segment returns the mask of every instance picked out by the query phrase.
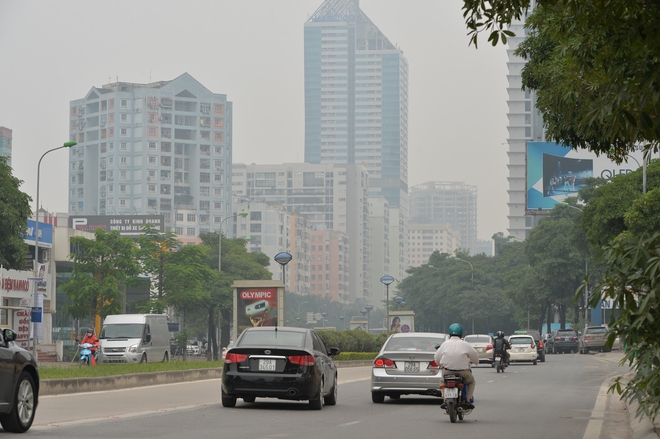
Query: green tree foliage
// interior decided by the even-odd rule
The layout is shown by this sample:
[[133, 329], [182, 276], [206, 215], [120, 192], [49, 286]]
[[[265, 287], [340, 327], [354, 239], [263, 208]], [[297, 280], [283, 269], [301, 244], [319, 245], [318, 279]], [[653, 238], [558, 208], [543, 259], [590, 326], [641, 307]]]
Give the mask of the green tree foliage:
[[623, 232], [629, 229], [636, 237], [646, 232], [660, 231], [660, 206], [656, 202], [660, 195], [660, 160], [655, 159], [650, 162], [647, 168], [647, 187], [650, 188], [644, 196], [642, 188], [642, 168], [627, 174], [619, 175], [609, 180], [599, 179], [589, 179], [587, 187], [579, 192], [580, 198], [587, 202], [583, 210], [583, 215], [580, 224], [586, 235], [587, 240], [592, 247], [598, 249], [606, 245]]
[[645, 234], [640, 238], [634, 237], [629, 233], [623, 233], [605, 250], [604, 257], [610, 267], [602, 283], [598, 288], [604, 291], [603, 295], [594, 295], [591, 301], [593, 306], [602, 298], [612, 299], [614, 308], [618, 308], [620, 312], [612, 314], [610, 324], [609, 347], [617, 335], [624, 350], [625, 358], [630, 364], [634, 373], [633, 377], [622, 391], [620, 376], [613, 386], [626, 400], [639, 402], [637, 416], [645, 415], [653, 419], [660, 413], [660, 329], [660, 317], [660, 233]]
[[[516, 54], [526, 57], [528, 61], [523, 71], [523, 87], [537, 91], [537, 106], [543, 114], [547, 138], [580, 149], [587, 149], [621, 161], [640, 144], [645, 144], [647, 148], [657, 150], [660, 133], [660, 67], [660, 34], [656, 31], [660, 16], [660, 4], [641, 0], [624, 0], [613, 2], [600, 2], [592, 0], [539, 0], [535, 9], [525, 22], [530, 31], [528, 37], [520, 46]], [[476, 43], [479, 32], [491, 32], [489, 39], [494, 45], [512, 35], [506, 29], [511, 20], [521, 18], [530, 5], [530, 0], [507, 0], [492, 2], [481, 0], [464, 0], [464, 15], [472, 43]]]
[[136, 276], [141, 271], [137, 259], [137, 246], [131, 238], [121, 237], [118, 231], [106, 232], [101, 229], [96, 229], [93, 240], [80, 236], [70, 238], [71, 246], [77, 250], [69, 256], [75, 264], [69, 282], [62, 286], [62, 290], [67, 294], [70, 300], [70, 305], [66, 306], [65, 312], [75, 318], [90, 318], [93, 323], [96, 315], [100, 315], [103, 320], [107, 315], [121, 313], [123, 294], [120, 288], [126, 285], [127, 280]]
[[[271, 274], [267, 269], [270, 263], [269, 257], [261, 253], [251, 253], [247, 251], [245, 239], [230, 239], [223, 236], [221, 243], [221, 264], [222, 272], [214, 278], [209, 278], [206, 286], [210, 294], [204, 305], [208, 313], [208, 324], [209, 328], [211, 357], [217, 360], [218, 356], [218, 341], [215, 337], [215, 318], [219, 310], [222, 317], [220, 322], [221, 334], [220, 346], [228, 346], [230, 339], [230, 324], [232, 320], [233, 306], [232, 285], [235, 280], [264, 280], [271, 279]], [[199, 235], [207, 250], [210, 260], [210, 267], [217, 272], [218, 268], [218, 258], [220, 251], [219, 246], [218, 233], [212, 232]]]
[[27, 225], [26, 219], [30, 216], [31, 212], [29, 204], [32, 200], [29, 196], [19, 190], [22, 181], [13, 176], [11, 167], [7, 163], [6, 158], [0, 156], [0, 265], [12, 269], [22, 269], [25, 263], [25, 256], [28, 252], [28, 247], [21, 236], [26, 233]]

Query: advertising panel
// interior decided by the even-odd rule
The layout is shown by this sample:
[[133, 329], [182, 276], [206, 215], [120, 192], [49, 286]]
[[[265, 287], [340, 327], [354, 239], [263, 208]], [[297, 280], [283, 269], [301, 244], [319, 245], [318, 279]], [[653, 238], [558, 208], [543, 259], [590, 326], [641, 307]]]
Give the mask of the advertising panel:
[[608, 179], [620, 174], [625, 174], [636, 170], [642, 162], [643, 156], [641, 151], [630, 155], [631, 157], [627, 163], [616, 164], [603, 155], [597, 157], [594, 153], [584, 150], [574, 150], [561, 144], [550, 142], [527, 142], [527, 210], [550, 209], [567, 198], [577, 196], [578, 191], [585, 186], [585, 178], [600, 177]]
[[234, 291], [234, 331], [233, 329], [234, 341], [241, 332], [250, 327], [273, 326], [284, 326], [284, 300], [283, 285], [281, 282], [265, 281], [237, 281], [233, 283]]
[[[52, 248], [53, 234], [53, 228], [52, 224], [48, 224], [40, 221], [39, 224], [39, 248]], [[36, 224], [34, 220], [27, 219], [27, 231], [23, 238], [26, 243], [30, 245], [34, 246], [35, 240]]]
[[401, 332], [403, 333], [414, 332], [414, 314], [408, 312], [404, 314], [398, 314], [390, 313], [390, 319], [389, 330], [392, 332]]
[[75, 229], [94, 233], [95, 229], [102, 229], [107, 232], [118, 230], [122, 236], [137, 236], [142, 234], [142, 228], [144, 225], [151, 224], [161, 233], [165, 231], [163, 215], [107, 215], [103, 216], [73, 216], [69, 217], [69, 227]]

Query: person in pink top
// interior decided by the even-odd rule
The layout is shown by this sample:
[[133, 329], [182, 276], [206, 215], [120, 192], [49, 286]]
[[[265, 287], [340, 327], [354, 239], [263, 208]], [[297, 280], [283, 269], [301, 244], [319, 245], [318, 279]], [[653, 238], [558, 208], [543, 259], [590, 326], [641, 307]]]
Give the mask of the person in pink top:
[[447, 373], [459, 375], [463, 378], [463, 382], [467, 387], [467, 391], [465, 408], [470, 409], [474, 409], [472, 399], [476, 385], [476, 381], [471, 370], [471, 364], [479, 364], [479, 355], [475, 349], [468, 343], [462, 339], [463, 333], [463, 327], [457, 323], [450, 325], [449, 332], [450, 336], [440, 347], [436, 352], [434, 358], [435, 362], [441, 367], [443, 376]]

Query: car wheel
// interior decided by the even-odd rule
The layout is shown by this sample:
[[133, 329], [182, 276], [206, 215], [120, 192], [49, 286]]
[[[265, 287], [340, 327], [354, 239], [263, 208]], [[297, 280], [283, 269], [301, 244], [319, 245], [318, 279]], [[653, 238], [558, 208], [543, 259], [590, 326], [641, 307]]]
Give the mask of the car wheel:
[[551, 351], [552, 354], [556, 354], [556, 351], [554, 346], [553, 344]]
[[382, 393], [376, 392], [372, 392], [372, 402], [375, 403], [383, 403], [385, 398], [385, 395]]
[[145, 353], [144, 352], [140, 360], [140, 364], [145, 363], [147, 363], [147, 354]]
[[399, 400], [401, 396], [400, 394], [393, 394], [389, 395], [390, 399]]
[[574, 353], [578, 353], [578, 348], [576, 347], [572, 349], [573, 354]]
[[330, 406], [336, 405], [337, 401], [338, 392], [337, 391], [338, 386], [337, 385], [337, 379], [335, 375], [335, 378], [333, 386], [329, 394], [324, 397], [324, 404]]
[[533, 363], [533, 365], [537, 365], [537, 360], [535, 360], [531, 363]]
[[34, 380], [30, 374], [24, 371], [19, 376], [17, 387], [13, 399], [11, 410], [8, 414], [0, 415], [0, 423], [6, 432], [21, 433], [26, 432], [31, 426], [34, 419], [36, 408], [35, 401], [36, 397]]
[[545, 362], [545, 355], [542, 355], [540, 358], [541, 362]]
[[168, 352], [165, 352], [163, 359], [164, 364], [165, 363], [169, 361], [169, 356]]
[[246, 396], [242, 398], [245, 403], [254, 403], [256, 399], [256, 397], [252, 396]]
[[324, 385], [324, 380], [322, 377], [316, 396], [312, 399], [310, 399], [309, 404], [310, 409], [315, 410], [321, 410], [323, 406], [323, 394], [322, 396]]
[[221, 398], [223, 407], [225, 407], [232, 408], [236, 406], [237, 397], [232, 397], [225, 394], [224, 390], [222, 390], [221, 393]]

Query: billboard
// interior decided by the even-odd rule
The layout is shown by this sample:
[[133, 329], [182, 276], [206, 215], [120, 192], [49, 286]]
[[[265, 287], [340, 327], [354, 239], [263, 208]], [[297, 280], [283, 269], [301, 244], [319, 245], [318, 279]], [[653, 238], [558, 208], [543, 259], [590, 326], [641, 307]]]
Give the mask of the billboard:
[[580, 189], [585, 188], [585, 178], [602, 177], [608, 179], [620, 174], [625, 174], [636, 170], [643, 159], [642, 151], [632, 154], [629, 162], [618, 165], [605, 156], [598, 156], [587, 150], [574, 150], [564, 145], [551, 142], [527, 142], [527, 210], [533, 210], [552, 209], [557, 204], [569, 197], [575, 197]]
[[390, 332], [401, 332], [403, 333], [414, 332], [414, 311], [392, 311], [389, 316], [390, 320], [388, 328]]
[[[53, 228], [52, 224], [45, 223], [40, 221], [39, 224], [39, 247], [44, 248], [52, 248], [52, 244]], [[29, 245], [35, 246], [35, 239], [36, 225], [34, 220], [28, 219], [27, 222], [27, 230], [26, 234], [22, 236], [25, 242]]]
[[122, 236], [137, 236], [142, 234], [142, 227], [147, 224], [151, 224], [161, 233], [165, 233], [164, 220], [164, 215], [107, 215], [103, 216], [69, 216], [69, 227], [78, 230], [93, 232], [97, 229], [102, 229], [107, 232], [115, 231], [119, 231]]
[[284, 326], [284, 290], [282, 282], [276, 281], [235, 281], [233, 285], [234, 295], [234, 313], [233, 332], [234, 340], [244, 330], [250, 327], [275, 326]]

